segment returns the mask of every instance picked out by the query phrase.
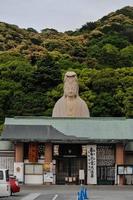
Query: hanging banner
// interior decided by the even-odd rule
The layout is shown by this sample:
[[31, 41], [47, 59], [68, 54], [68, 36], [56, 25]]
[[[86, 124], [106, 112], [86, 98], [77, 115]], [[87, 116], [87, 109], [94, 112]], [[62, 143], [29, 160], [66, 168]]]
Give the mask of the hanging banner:
[[96, 159], [97, 161], [96, 154], [97, 150], [96, 145], [88, 145], [87, 148], [87, 184], [97, 184], [97, 164]]
[[36, 163], [38, 160], [38, 147], [37, 143], [30, 143], [29, 146], [29, 153], [28, 151], [29, 162], [34, 163]]

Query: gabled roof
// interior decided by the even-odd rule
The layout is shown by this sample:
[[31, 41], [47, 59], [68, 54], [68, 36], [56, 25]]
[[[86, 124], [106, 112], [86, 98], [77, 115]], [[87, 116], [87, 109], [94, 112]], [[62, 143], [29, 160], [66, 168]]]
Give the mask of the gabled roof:
[[3, 131], [2, 136], [3, 139], [16, 140], [22, 140], [20, 139], [27, 140], [45, 141], [48, 140], [55, 141], [59, 140], [63, 141], [67, 140], [76, 141], [80, 140], [85, 141], [110, 141], [112, 142], [125, 140], [130, 141], [128, 140], [133, 141], [133, 119], [119, 118], [107, 118], [109, 117], [101, 118], [56, 118], [36, 117], [18, 117], [14, 118], [6, 118], [5, 121], [5, 127]]

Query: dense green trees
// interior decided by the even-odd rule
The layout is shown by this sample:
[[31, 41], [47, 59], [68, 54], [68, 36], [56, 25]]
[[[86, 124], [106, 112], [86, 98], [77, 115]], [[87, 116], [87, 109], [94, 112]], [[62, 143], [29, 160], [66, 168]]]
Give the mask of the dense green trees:
[[133, 11], [133, 7], [126, 7], [104, 17], [96, 22], [88, 22], [78, 30], [74, 31], [66, 31], [65, 33], [61, 33], [54, 29], [45, 28], [39, 34], [34, 28], [20, 29], [19, 27], [0, 22], [0, 122], [2, 124], [5, 116], [26, 115], [42, 115], [51, 116], [53, 106], [63, 93], [63, 77], [65, 72], [69, 70], [74, 70], [77, 74], [79, 78], [80, 92], [81, 97], [86, 101], [90, 110], [92, 116], [120, 116], [133, 117], [133, 19], [132, 15]]
[[55, 62], [51, 55], [47, 54], [49, 55], [44, 56], [46, 57], [38, 61], [37, 66], [37, 71], [36, 69], [33, 75], [34, 81], [34, 82], [36, 86], [36, 90], [37, 89], [41, 91], [47, 91], [49, 87], [50, 90], [53, 87], [57, 86], [61, 81], [61, 71], [59, 66], [58, 63]]
[[133, 117], [132, 113], [133, 99], [133, 68], [131, 68], [111, 69], [107, 68], [108, 69], [100, 70], [88, 69], [80, 71], [80, 81], [81, 95], [86, 101], [91, 111], [91, 115], [94, 116], [122, 116]]

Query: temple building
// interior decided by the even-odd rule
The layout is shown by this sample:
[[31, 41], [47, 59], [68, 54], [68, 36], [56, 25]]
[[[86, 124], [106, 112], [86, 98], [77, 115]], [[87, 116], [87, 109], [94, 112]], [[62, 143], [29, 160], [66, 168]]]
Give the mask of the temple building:
[[64, 79], [64, 94], [56, 103], [53, 109], [52, 117], [49, 118], [45, 117], [24, 117], [6, 118], [5, 120], [4, 129], [2, 133], [2, 140], [11, 141], [14, 145], [15, 152], [14, 161], [14, 175], [16, 175], [19, 181], [26, 184], [70, 184], [122, 184], [133, 184], [133, 150], [132, 146], [133, 138], [133, 119], [119, 118], [110, 118], [106, 117], [104, 118], [90, 117], [90, 113], [86, 103], [79, 95], [79, 90], [77, 76], [75, 72], [66, 72]]
[[14, 118], [6, 118], [4, 129], [2, 135], [2, 140], [11, 141], [15, 144], [14, 171], [15, 175], [18, 177], [19, 181], [28, 184], [43, 184], [47, 183], [56, 184], [80, 184], [81, 179], [86, 184], [133, 184], [133, 152], [130, 146], [133, 139], [133, 119], [119, 118], [61, 118], [29, 117], [18, 117]]

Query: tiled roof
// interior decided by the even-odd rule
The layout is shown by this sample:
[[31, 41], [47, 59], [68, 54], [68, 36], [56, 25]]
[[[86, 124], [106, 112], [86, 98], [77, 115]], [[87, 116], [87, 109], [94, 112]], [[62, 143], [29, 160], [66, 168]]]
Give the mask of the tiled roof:
[[[57, 140], [55, 139], [62, 140], [87, 140], [91, 141], [95, 140], [100, 141], [105, 140], [109, 140], [113, 142], [115, 140], [128, 140], [133, 141], [133, 119], [119, 118], [107, 118], [109, 117], [101, 118], [57, 118], [37, 117], [18, 117], [14, 118], [6, 118], [5, 123], [5, 127], [2, 134], [2, 138], [5, 139], [15, 137], [19, 139], [23, 138], [24, 139], [28, 138], [38, 140], [51, 140]], [[48, 133], [48, 126], [50, 131], [50, 136]]]

